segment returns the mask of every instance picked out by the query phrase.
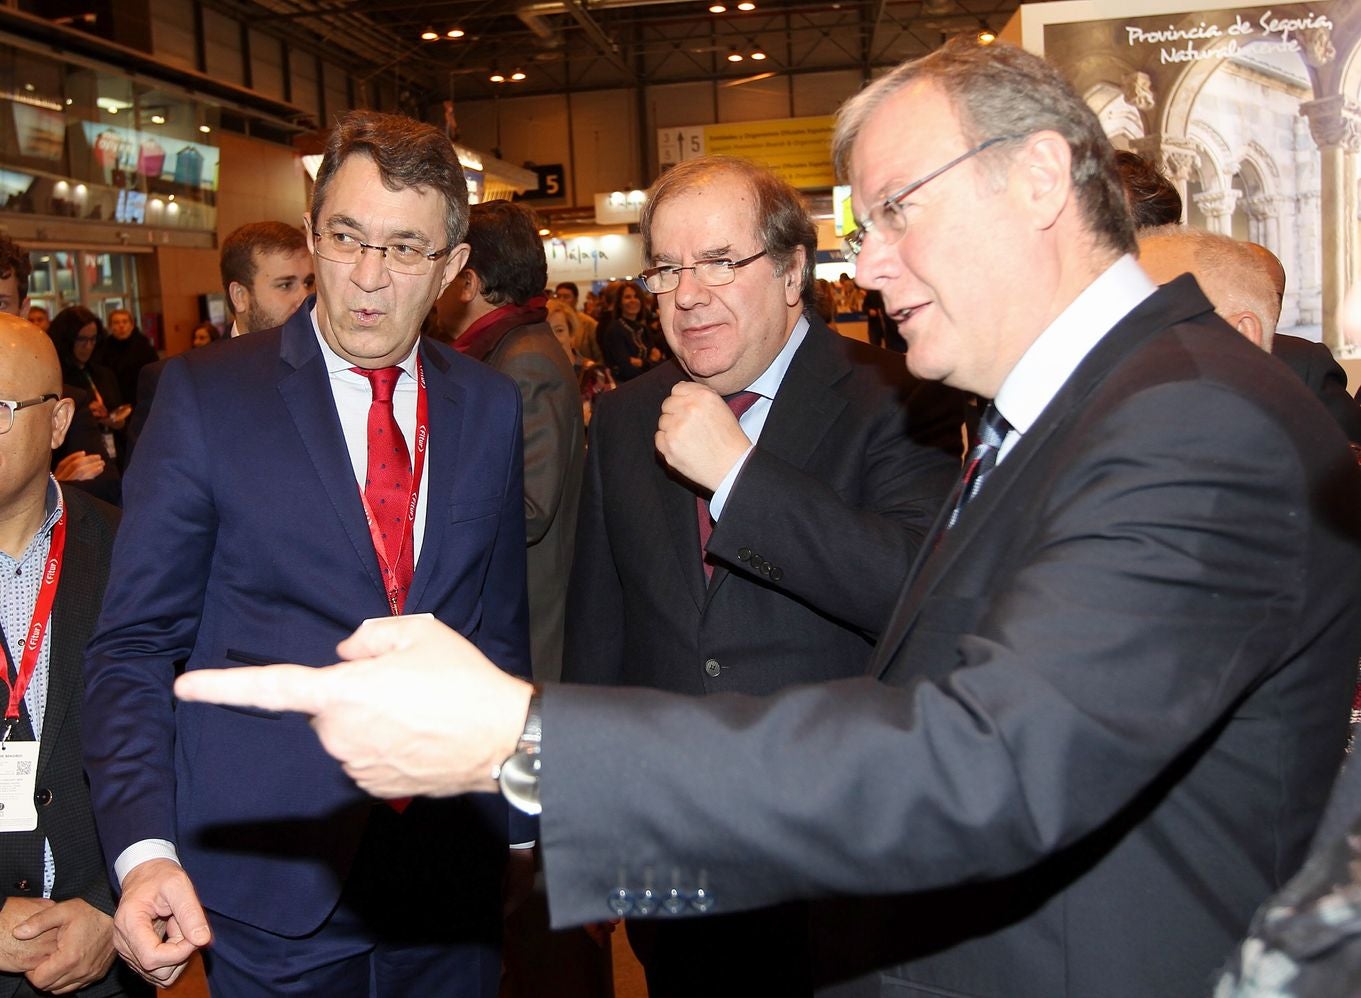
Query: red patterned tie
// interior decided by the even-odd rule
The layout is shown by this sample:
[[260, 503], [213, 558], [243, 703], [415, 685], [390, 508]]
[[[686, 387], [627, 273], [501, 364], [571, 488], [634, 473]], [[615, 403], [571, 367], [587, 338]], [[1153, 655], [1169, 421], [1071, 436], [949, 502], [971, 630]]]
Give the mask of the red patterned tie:
[[[350, 368], [370, 381], [372, 392], [367, 429], [367, 467], [364, 494], [385, 550], [378, 554], [384, 582], [397, 613], [403, 609], [414, 572], [414, 536], [407, 536], [407, 516], [412, 480], [411, 462], [406, 442], [396, 421], [392, 398], [402, 369], [396, 366], [378, 369]], [[400, 814], [410, 805], [411, 797], [388, 799], [387, 804]], [[389, 567], [400, 544], [400, 554], [396, 565]]]
[[[414, 572], [414, 539], [406, 534], [412, 477], [411, 461], [405, 439], [395, 418], [392, 398], [402, 368], [389, 367], [371, 370], [351, 368], [369, 380], [373, 389], [367, 428], [367, 468], [364, 493], [384, 548], [380, 560], [386, 588], [393, 596], [397, 613], [402, 612]], [[392, 557], [400, 551], [395, 564]]]
[[[713, 566], [707, 559], [707, 545], [712, 535], [714, 524], [709, 511], [708, 500], [696, 495], [699, 536], [699, 544], [702, 564], [705, 574], [706, 580], [712, 580]], [[741, 391], [729, 396], [725, 396], [724, 400], [738, 419], [762, 396], [758, 393], [749, 391]]]

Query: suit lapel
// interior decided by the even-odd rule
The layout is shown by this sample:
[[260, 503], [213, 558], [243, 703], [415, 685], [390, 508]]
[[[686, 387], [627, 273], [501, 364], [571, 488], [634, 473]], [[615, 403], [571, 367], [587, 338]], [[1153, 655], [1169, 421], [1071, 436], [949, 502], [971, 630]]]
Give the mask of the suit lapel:
[[300, 308], [283, 327], [281, 346], [281, 373], [278, 389], [334, 513], [340, 521], [356, 555], [360, 560], [377, 591], [386, 598], [372, 542], [336, 409], [324, 360], [313, 331], [310, 308]]
[[407, 603], [407, 612], [415, 612], [433, 573], [443, 541], [443, 535], [449, 516], [448, 498], [455, 494], [455, 480], [459, 467], [459, 450], [464, 410], [464, 391], [452, 375], [449, 360], [422, 340], [420, 350], [427, 387], [430, 441], [423, 475], [428, 481], [424, 531], [420, 556], [417, 560]]
[[869, 672], [881, 678], [910, 633], [922, 606], [991, 522], [1016, 522], [1036, 493], [1022, 486], [1027, 467], [1058, 428], [1083, 415], [1088, 398], [1127, 357], [1166, 328], [1209, 310], [1209, 304], [1189, 277], [1183, 277], [1158, 290], [1117, 323], [1081, 362], [1028, 431], [995, 470], [956, 527], [946, 535], [944, 529], [949, 510], [943, 508], [909, 576], [876, 651]]
[[66, 503], [67, 529], [61, 576], [53, 606], [50, 628], [51, 640], [48, 669], [47, 695], [40, 743], [37, 777], [41, 781], [54, 749], [58, 744], [71, 704], [83, 689], [82, 676], [84, 643], [73, 639], [75, 635], [89, 634], [98, 606], [95, 590], [98, 580], [95, 551], [88, 538], [85, 511]]
[[671, 361], [668, 368], [675, 376], [649, 383], [648, 387], [654, 393], [637, 410], [638, 420], [627, 432], [641, 434], [645, 439], [638, 444], [654, 463], [655, 473], [648, 475], [655, 503], [670, 536], [672, 552], [677, 562], [676, 568], [685, 590], [698, 611], [702, 611], [706, 600], [706, 581], [702, 566], [698, 529], [698, 510], [693, 486], [673, 475], [660, 455], [656, 453], [653, 441], [662, 403], [669, 395], [673, 386], [686, 378], [676, 361]]
[[[846, 400], [831, 389], [851, 372], [851, 366], [842, 354], [833, 349], [833, 337], [837, 336], [818, 317], [809, 317], [809, 330], [791, 360], [761, 432], [759, 446], [766, 452], [801, 470], [806, 468], [809, 460], [846, 406]], [[721, 563], [716, 565], [706, 593], [706, 604], [731, 571]]]

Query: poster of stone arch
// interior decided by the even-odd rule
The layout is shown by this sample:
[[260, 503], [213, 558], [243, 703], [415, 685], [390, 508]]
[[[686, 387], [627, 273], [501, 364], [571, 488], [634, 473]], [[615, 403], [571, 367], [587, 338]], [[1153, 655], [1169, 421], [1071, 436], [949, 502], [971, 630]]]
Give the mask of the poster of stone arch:
[[1181, 190], [1186, 224], [1263, 244], [1281, 259], [1288, 275], [1280, 329], [1325, 342], [1341, 353], [1361, 353], [1361, 344], [1343, 344], [1338, 317], [1344, 294], [1361, 276], [1361, 169], [1361, 4], [1351, 0], [1318, 0], [1312, 3], [1242, 3], [1226, 6], [1173, 0], [1064, 0], [1022, 5], [1002, 36], [1042, 55], [1061, 68], [1098, 115], [1114, 145], [1137, 152], [1154, 162]]

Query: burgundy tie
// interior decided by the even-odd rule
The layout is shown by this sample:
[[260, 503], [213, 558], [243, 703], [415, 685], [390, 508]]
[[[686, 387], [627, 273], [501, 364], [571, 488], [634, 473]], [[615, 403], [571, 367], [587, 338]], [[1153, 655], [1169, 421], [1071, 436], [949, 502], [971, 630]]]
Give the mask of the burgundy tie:
[[[389, 367], [371, 370], [351, 368], [369, 380], [373, 389], [367, 428], [367, 469], [364, 492], [375, 527], [384, 549], [379, 554], [386, 589], [391, 594], [397, 614], [402, 612], [414, 572], [414, 538], [407, 535], [407, 520], [412, 478], [411, 462], [406, 442], [395, 417], [392, 398], [402, 368]], [[392, 557], [400, 552], [395, 564]]]
[[[712, 534], [714, 525], [709, 510], [708, 501], [700, 496], [696, 496], [700, 553], [706, 580], [711, 580], [714, 568], [707, 559], [707, 546]], [[762, 396], [758, 393], [744, 390], [729, 396], [725, 396], [724, 400], [738, 419]]]

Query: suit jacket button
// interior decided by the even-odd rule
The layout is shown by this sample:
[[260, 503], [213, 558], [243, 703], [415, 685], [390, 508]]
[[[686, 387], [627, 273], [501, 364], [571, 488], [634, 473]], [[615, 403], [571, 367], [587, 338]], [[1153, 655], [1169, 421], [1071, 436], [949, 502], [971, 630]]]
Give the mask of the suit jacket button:
[[771, 570], [770, 577], [773, 581], [777, 582], [781, 581], [783, 577], [783, 570], [777, 567]]
[[738, 552], [738, 557], [739, 561], [748, 561], [750, 558], [752, 553], [750, 548], [746, 547], [741, 547]]
[[770, 576], [772, 567], [768, 562], [763, 562], [760, 567], [761, 574], [765, 576]]
[[704, 664], [704, 670], [709, 677], [715, 677], [719, 676], [721, 669], [720, 663], [716, 659], [710, 658]]
[[34, 801], [37, 806], [44, 808], [51, 805], [53, 798], [53, 792], [48, 788], [41, 788], [35, 792]]

